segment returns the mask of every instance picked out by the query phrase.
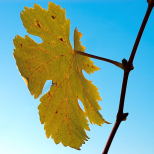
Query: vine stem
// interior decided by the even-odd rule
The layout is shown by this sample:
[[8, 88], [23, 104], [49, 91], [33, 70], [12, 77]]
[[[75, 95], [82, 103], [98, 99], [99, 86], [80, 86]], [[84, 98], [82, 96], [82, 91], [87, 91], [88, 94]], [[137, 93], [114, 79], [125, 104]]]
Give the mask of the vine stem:
[[154, 0], [148, 0], [148, 7], [144, 18], [139, 31], [137, 36], [131, 53], [128, 61], [124, 59], [123, 60], [122, 64], [123, 62], [124, 71], [123, 80], [122, 84], [121, 93], [119, 105], [116, 121], [111, 132], [106, 144], [103, 152], [101, 153], [103, 154], [107, 154], [109, 150], [110, 146], [117, 131], [122, 121], [125, 121], [128, 115], [128, 113], [124, 113], [123, 111], [124, 109], [125, 97], [127, 85], [129, 74], [130, 72], [133, 68], [133, 63], [137, 50], [139, 44], [143, 33], [145, 28], [150, 15], [154, 5]]

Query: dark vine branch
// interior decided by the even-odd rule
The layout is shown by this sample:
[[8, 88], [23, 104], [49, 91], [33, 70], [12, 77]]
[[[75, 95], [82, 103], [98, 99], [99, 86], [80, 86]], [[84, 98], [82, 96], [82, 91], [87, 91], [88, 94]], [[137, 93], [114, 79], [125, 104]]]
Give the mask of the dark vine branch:
[[116, 121], [111, 132], [106, 144], [103, 152], [101, 153], [103, 154], [107, 154], [109, 150], [110, 146], [117, 131], [122, 121], [125, 121], [128, 115], [128, 113], [125, 113], [123, 112], [124, 108], [125, 98], [127, 86], [128, 80], [129, 75], [130, 71], [134, 69], [133, 64], [133, 63], [137, 50], [139, 44], [143, 33], [150, 15], [152, 10], [154, 6], [154, 0], [147, 0], [148, 4], [148, 7], [144, 18], [140, 28], [137, 36], [131, 53], [128, 61], [125, 59], [122, 60], [122, 63], [120, 63], [116, 61], [109, 59], [101, 57], [100, 57], [93, 55], [78, 51], [76, 51], [78, 54], [89, 57], [104, 61], [108, 62], [115, 65], [120, 68], [124, 70], [123, 80], [122, 85], [120, 98], [118, 111]]
[[125, 60], [125, 59], [123, 60], [124, 72], [123, 81], [121, 90], [121, 94], [120, 98], [119, 107], [117, 115], [117, 118], [113, 128], [109, 137], [107, 141], [106, 145], [102, 154], [107, 154], [114, 137], [118, 129], [121, 122], [126, 120], [128, 113], [124, 113], [123, 111], [124, 107], [125, 97], [127, 85], [129, 74], [133, 67], [133, 64], [134, 58], [136, 54], [137, 49], [139, 44], [144, 30], [150, 15], [153, 7], [154, 5], [154, 0], [149, 0], [148, 3], [148, 8], [147, 10], [144, 18], [139, 31], [134, 44], [129, 60], [130, 61]]

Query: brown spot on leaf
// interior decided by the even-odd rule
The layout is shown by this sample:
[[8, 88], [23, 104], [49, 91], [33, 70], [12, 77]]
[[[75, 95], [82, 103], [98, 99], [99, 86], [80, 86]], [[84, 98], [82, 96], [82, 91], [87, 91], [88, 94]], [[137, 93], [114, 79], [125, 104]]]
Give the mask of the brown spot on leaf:
[[22, 46], [22, 42], [20, 45], [21, 49], [23, 45]]
[[55, 113], [57, 114], [58, 113], [57, 109]]
[[52, 81], [52, 86], [57, 86], [57, 83]]
[[36, 27], [37, 25], [40, 29], [41, 27], [41, 26], [38, 20], [36, 20]]
[[60, 41], [64, 42], [63, 38], [60, 38]]
[[51, 16], [53, 20], [54, 19], [57, 17], [53, 15]]

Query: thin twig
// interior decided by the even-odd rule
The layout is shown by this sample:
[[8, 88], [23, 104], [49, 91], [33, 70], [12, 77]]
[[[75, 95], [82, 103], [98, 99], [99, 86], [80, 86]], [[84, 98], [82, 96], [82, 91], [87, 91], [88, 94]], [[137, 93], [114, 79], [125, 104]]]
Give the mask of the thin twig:
[[81, 55], [89, 57], [100, 60], [111, 63], [112, 64], [113, 64], [122, 69], [124, 69], [123, 64], [119, 62], [109, 59], [101, 57], [94, 55], [83, 52], [79, 51], [74, 51], [77, 53]]
[[147, 10], [141, 26], [136, 39], [134, 44], [128, 63], [127, 60], [123, 60], [124, 72], [123, 81], [121, 90], [121, 94], [120, 98], [119, 107], [117, 115], [117, 118], [113, 128], [109, 137], [107, 141], [106, 145], [102, 154], [107, 154], [114, 137], [122, 121], [126, 120], [128, 113], [124, 113], [123, 111], [124, 107], [125, 97], [127, 85], [129, 74], [132, 69], [134, 58], [136, 54], [137, 49], [139, 44], [144, 30], [150, 15], [153, 7], [154, 5], [154, 0], [149, 0], [148, 3], [149, 3], [148, 8]]

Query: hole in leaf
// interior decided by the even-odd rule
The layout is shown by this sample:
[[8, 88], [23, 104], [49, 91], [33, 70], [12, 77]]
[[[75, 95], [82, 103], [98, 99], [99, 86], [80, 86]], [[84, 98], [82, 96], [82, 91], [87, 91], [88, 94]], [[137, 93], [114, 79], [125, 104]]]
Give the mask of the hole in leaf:
[[49, 91], [52, 84], [52, 81], [51, 80], [47, 80], [42, 91], [42, 94], [44, 94], [48, 92]]
[[84, 107], [81, 101], [78, 99], [78, 103], [80, 107], [83, 111], [85, 111], [84, 108]]

